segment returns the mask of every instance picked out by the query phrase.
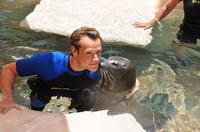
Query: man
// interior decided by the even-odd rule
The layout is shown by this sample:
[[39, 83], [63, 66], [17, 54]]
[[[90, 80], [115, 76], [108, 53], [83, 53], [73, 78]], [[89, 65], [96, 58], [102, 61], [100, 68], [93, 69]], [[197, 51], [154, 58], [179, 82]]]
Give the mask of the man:
[[[96, 83], [101, 77], [99, 69], [100, 60], [102, 51], [102, 39], [99, 33], [96, 29], [87, 27], [81, 27], [73, 32], [70, 38], [71, 50], [71, 54], [67, 55], [61, 52], [52, 52], [37, 54], [30, 58], [26, 58], [3, 66], [1, 73], [0, 80], [0, 87], [4, 97], [2, 102], [0, 102], [0, 113], [5, 113], [12, 108], [20, 109], [15, 103], [12, 95], [12, 91], [16, 76], [29, 76], [36, 75], [36, 79], [29, 79], [28, 83], [32, 91], [30, 99], [31, 99], [31, 105], [32, 109], [37, 110], [41, 110], [44, 108], [45, 104], [49, 102], [51, 96], [65, 96], [73, 98], [76, 98], [80, 90]], [[137, 89], [138, 84], [136, 84], [133, 91], [127, 95], [128, 99]]]
[[1, 73], [0, 80], [0, 87], [4, 97], [2, 102], [0, 102], [0, 113], [6, 113], [9, 109], [14, 108], [20, 109], [15, 103], [12, 95], [12, 91], [16, 76], [26, 76], [37, 75], [40, 80], [44, 82], [45, 87], [67, 87], [71, 89], [76, 88], [82, 88], [86, 87], [91, 84], [96, 82], [100, 76], [98, 69], [99, 64], [102, 50], [102, 45], [101, 47], [102, 40], [99, 33], [96, 29], [87, 27], [82, 27], [79, 29], [75, 30], [72, 34], [70, 38], [71, 50], [71, 55], [67, 55], [61, 52], [51, 52], [39, 54], [34, 56], [30, 58], [23, 59], [3, 66]]

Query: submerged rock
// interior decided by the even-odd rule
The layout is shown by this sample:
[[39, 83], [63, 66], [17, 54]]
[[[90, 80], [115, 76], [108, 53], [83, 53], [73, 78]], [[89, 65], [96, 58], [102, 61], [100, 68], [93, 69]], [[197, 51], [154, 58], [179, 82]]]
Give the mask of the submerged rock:
[[70, 109], [69, 106], [71, 105], [71, 101], [70, 98], [66, 97], [62, 97], [58, 98], [55, 96], [54, 97], [53, 96], [48, 104], [47, 103], [44, 109], [43, 108], [43, 112], [64, 112], [69, 113], [76, 112], [76, 109], [74, 108]]
[[[133, 110], [131, 112], [137, 116], [141, 111], [136, 111], [138, 110], [136, 109], [141, 110], [140, 107], [144, 113], [148, 113], [148, 117], [141, 116], [141, 120], [145, 120], [145, 118], [147, 118], [151, 120], [151, 122], [148, 121], [147, 125], [141, 122], [143, 126], [147, 129], [153, 129], [153, 130], [161, 128], [167, 121], [171, 119], [175, 116], [180, 113], [184, 113], [185, 111], [185, 99], [183, 86], [179, 84], [177, 84], [176, 79], [176, 74], [171, 68], [168, 64], [159, 60], [155, 60], [147, 69], [143, 71], [143, 72], [139, 78], [141, 85], [140, 90], [135, 94], [134, 99], [136, 99], [129, 102], [129, 107], [131, 107], [130, 105], [133, 105], [131, 110]], [[137, 108], [133, 106], [135, 105], [133, 104], [137, 104]], [[149, 125], [151, 124], [152, 126]]]

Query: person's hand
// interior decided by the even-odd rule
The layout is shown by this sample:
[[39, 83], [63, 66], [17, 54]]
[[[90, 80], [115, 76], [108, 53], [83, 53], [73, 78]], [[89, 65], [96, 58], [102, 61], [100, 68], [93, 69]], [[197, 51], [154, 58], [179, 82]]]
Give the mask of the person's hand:
[[21, 110], [20, 106], [18, 105], [13, 101], [7, 99], [3, 99], [0, 103], [0, 113], [3, 114], [7, 113], [8, 111], [14, 108], [18, 109], [16, 110]]
[[136, 22], [131, 25], [134, 26], [136, 28], [144, 28], [145, 30], [148, 29], [153, 26], [154, 22]]
[[136, 83], [133, 87], [131, 91], [125, 96], [126, 99], [130, 99], [137, 90], [138, 92], [140, 85], [139, 80], [136, 79]]

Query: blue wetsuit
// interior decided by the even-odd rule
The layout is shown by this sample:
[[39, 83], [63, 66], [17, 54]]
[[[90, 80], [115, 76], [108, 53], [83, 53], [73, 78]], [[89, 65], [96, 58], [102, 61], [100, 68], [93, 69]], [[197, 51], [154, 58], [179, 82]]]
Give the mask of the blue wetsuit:
[[20, 60], [19, 59], [16, 63], [17, 71], [19, 76], [25, 76], [36, 75], [49, 86], [52, 87], [68, 88], [73, 89], [78, 89], [86, 87], [92, 83], [98, 80], [99, 80], [100, 76], [99, 71], [93, 71], [85, 70], [80, 72], [76, 72], [71, 69], [69, 63], [69, 55], [67, 55], [61, 52], [49, 52], [47, 53], [43, 53], [35, 55], [33, 57]]
[[[21, 60], [16, 61], [16, 66], [17, 72], [19, 76], [26, 76], [37, 75], [38, 78], [33, 84], [36, 82], [40, 82], [33, 87], [37, 87], [38, 87], [36, 91], [35, 91], [37, 95], [37, 99], [38, 99], [44, 103], [47, 103], [50, 99], [51, 96], [68, 96], [73, 98], [71, 94], [71, 91], [69, 93], [69, 90], [77, 90], [79, 91], [96, 83], [100, 78], [100, 74], [99, 70], [95, 71], [83, 70], [85, 71], [77, 72], [72, 70], [69, 64], [69, 55], [65, 54], [61, 52], [55, 51], [56, 52], [51, 52], [43, 53], [35, 55], [30, 58], [26, 58]], [[34, 88], [31, 90], [36, 89]]]

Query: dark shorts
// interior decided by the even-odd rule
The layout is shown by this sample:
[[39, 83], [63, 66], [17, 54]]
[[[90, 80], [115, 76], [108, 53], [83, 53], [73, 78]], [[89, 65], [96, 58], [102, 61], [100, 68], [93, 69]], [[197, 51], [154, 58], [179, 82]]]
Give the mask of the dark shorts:
[[189, 44], [187, 43], [195, 44], [197, 43], [197, 39], [200, 39], [200, 32], [192, 30], [185, 25], [184, 24], [180, 24], [180, 28], [177, 34], [177, 38], [180, 43], [185, 43]]

